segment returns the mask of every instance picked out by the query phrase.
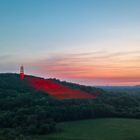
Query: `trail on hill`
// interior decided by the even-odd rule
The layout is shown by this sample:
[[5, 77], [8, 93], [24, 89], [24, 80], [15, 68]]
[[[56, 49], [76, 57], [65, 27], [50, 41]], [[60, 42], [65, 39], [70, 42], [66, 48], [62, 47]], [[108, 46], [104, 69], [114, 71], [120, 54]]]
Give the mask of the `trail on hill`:
[[70, 88], [58, 83], [51, 80], [47, 80], [38, 78], [28, 78], [28, 82], [29, 80], [31, 84], [34, 88], [44, 90], [48, 92], [49, 94], [58, 99], [62, 99], [75, 98], [94, 98], [97, 96], [94, 94], [90, 94], [86, 92], [84, 92], [80, 90]]

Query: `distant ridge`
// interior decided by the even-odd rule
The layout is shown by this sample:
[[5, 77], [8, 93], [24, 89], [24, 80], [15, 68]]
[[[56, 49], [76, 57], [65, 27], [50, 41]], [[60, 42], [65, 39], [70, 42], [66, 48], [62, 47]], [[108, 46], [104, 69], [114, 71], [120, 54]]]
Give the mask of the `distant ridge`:
[[139, 87], [140, 89], [140, 85], [135, 85], [135, 87]]

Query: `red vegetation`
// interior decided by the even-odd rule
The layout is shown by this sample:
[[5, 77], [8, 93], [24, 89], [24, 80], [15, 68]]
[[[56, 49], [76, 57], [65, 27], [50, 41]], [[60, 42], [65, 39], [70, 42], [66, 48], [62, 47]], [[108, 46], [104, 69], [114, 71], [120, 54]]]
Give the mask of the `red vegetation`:
[[24, 78], [24, 73], [20, 73], [20, 77], [21, 79]]
[[48, 92], [48, 93], [56, 98], [61, 99], [76, 98], [95, 98], [96, 96], [95, 94], [91, 94], [84, 92], [83, 92], [79, 90], [74, 89], [64, 86], [63, 85], [58, 83], [51, 80], [47, 80], [38, 78], [29, 78], [30, 83], [31, 83], [34, 88], [44, 90]]

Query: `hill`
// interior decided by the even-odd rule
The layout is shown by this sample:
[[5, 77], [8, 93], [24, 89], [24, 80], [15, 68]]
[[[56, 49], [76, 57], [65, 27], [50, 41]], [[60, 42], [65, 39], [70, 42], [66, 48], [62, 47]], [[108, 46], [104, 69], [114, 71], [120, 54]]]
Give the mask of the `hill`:
[[[0, 77], [1, 87], [7, 87], [13, 89], [15, 88], [19, 90], [23, 90], [31, 88], [39, 90], [43, 90], [47, 92], [47, 93], [55, 98], [60, 99], [78, 98], [94, 98], [96, 97], [96, 93], [97, 95], [99, 90], [100, 92], [104, 92], [102, 89], [96, 88], [92, 89], [92, 93], [87, 91], [84, 91], [80, 86], [75, 84], [78, 88], [77, 89], [73, 89], [75, 88], [63, 84], [63, 82], [59, 81], [59, 83], [55, 81], [57, 80], [51, 79], [45, 79], [37, 77], [31, 76], [25, 76], [25, 78], [24, 79], [20, 79], [18, 74], [1, 74]], [[96, 90], [98, 89], [98, 91]], [[95, 90], [95, 94], [94, 92]]]
[[[61, 122], [79, 120], [87, 119], [100, 118], [112, 117], [135, 118], [140, 118], [140, 94], [138, 93], [131, 94], [125, 93], [112, 94], [111, 92], [106, 92], [103, 90], [98, 88], [83, 86], [79, 85], [60, 81], [55, 79], [44, 79], [32, 76], [26, 76], [25, 79], [20, 79], [18, 74], [0, 74], [0, 139], [3, 140], [20, 140], [20, 139], [24, 140], [24, 136], [37, 135], [44, 135], [59, 132], [64, 130], [58, 127], [58, 123]], [[68, 90], [67, 98], [61, 98], [56, 94], [60, 95], [66, 91]], [[77, 98], [79, 95], [86, 96], [91, 96], [95, 98]], [[71, 98], [70, 94], [71, 95], [76, 98]], [[37, 82], [33, 81], [37, 79]], [[39, 79], [39, 84], [37, 83]]]

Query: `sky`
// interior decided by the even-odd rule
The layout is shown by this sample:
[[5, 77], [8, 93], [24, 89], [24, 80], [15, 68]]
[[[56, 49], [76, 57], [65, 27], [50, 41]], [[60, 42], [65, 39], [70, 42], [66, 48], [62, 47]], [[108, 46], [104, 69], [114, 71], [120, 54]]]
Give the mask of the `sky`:
[[26, 74], [29, 74], [39, 76], [46, 78], [54, 77], [60, 79], [87, 85], [131, 85], [140, 84], [140, 17], [139, 19], [140, 11], [140, 0], [0, 0], [0, 73], [8, 73], [6, 72], [18, 73], [20, 65], [24, 65]]

